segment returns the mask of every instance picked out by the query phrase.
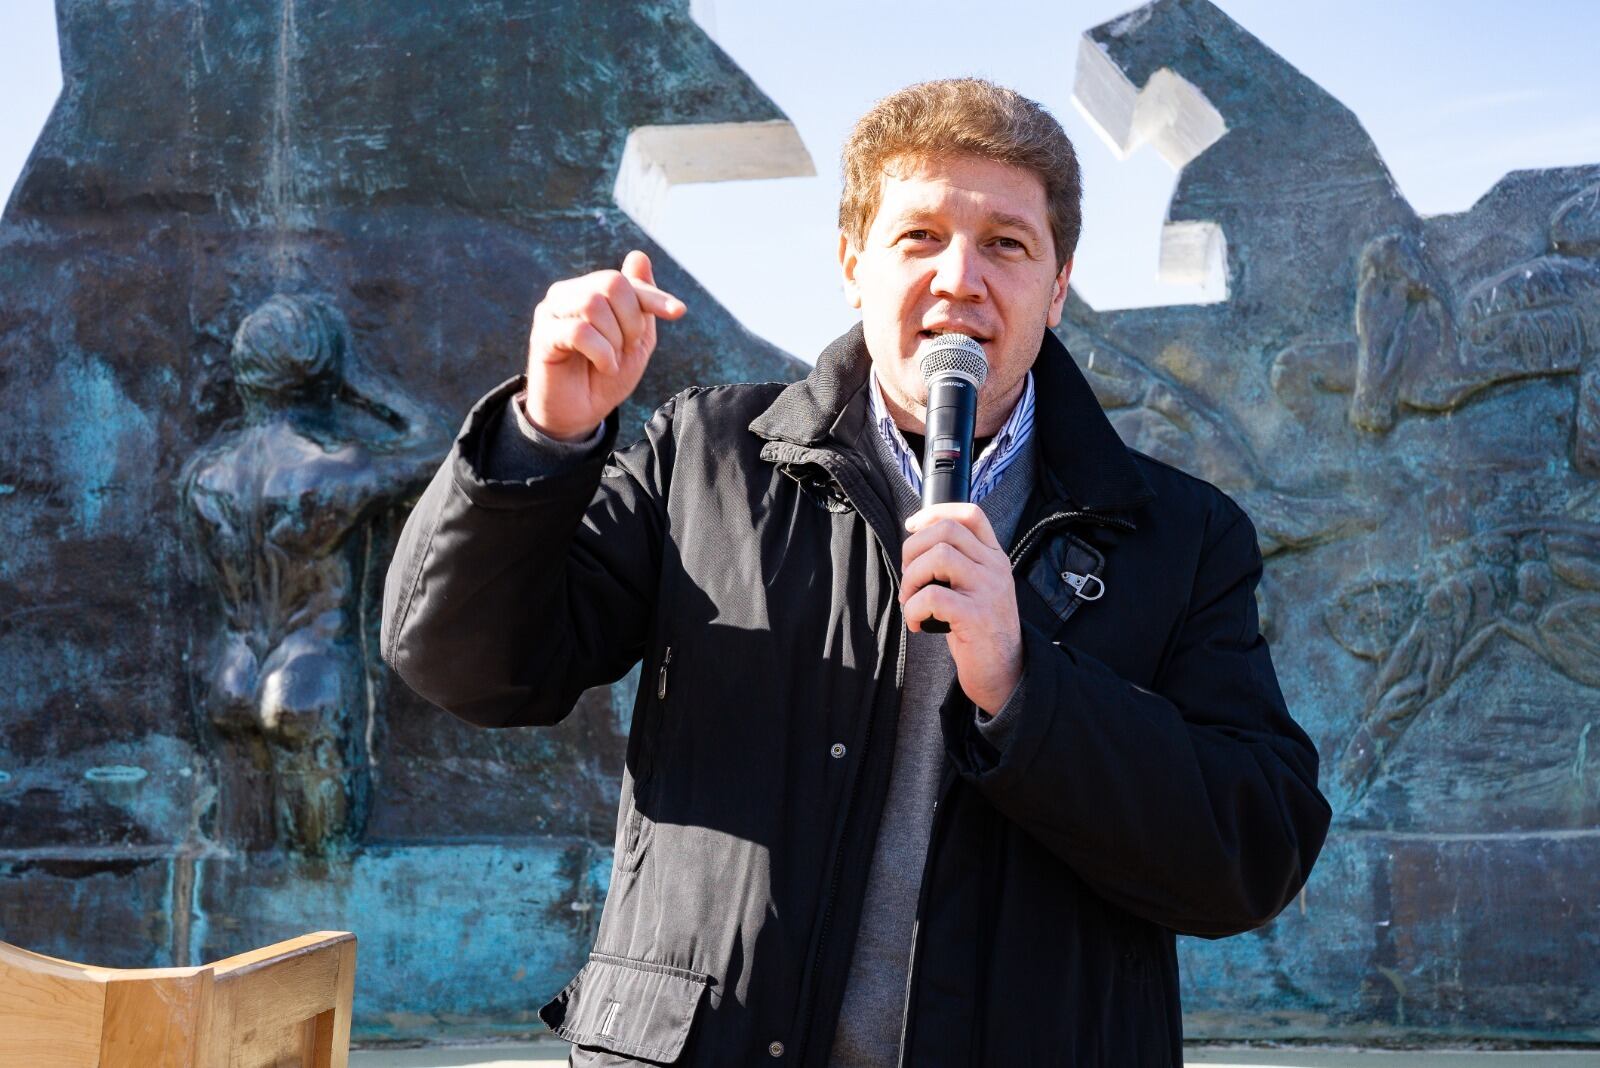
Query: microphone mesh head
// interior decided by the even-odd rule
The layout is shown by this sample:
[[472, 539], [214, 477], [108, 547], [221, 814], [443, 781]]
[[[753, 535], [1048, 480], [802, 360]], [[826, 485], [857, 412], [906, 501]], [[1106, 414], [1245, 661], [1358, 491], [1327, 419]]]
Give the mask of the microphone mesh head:
[[945, 333], [925, 341], [920, 348], [920, 369], [925, 382], [931, 383], [936, 376], [953, 373], [969, 379], [977, 387], [981, 387], [988, 373], [987, 359], [981, 343], [966, 335], [957, 333]]

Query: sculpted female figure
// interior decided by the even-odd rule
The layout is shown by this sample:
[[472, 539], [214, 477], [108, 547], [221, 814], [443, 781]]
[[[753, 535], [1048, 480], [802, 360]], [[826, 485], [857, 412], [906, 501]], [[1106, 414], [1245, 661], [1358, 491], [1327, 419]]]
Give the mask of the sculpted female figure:
[[416, 403], [382, 384], [354, 358], [345, 321], [335, 309], [308, 297], [276, 295], [249, 315], [236, 332], [230, 356], [244, 407], [244, 426], [223, 433], [194, 457], [184, 470], [182, 489], [202, 558], [221, 598], [224, 623], [215, 641], [205, 702], [213, 725], [251, 752], [263, 804], [280, 839], [293, 849], [318, 855], [352, 839], [364, 824], [369, 795], [366, 725], [371, 683], [363, 654], [359, 603], [365, 566], [365, 530], [371, 520], [397, 501], [420, 491], [450, 439], [441, 424]]

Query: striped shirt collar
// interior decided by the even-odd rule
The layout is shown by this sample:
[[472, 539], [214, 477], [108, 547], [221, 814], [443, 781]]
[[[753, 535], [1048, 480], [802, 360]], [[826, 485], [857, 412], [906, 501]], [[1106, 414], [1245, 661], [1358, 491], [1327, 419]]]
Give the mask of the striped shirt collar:
[[[1025, 376], [1023, 393], [1006, 422], [973, 464], [970, 497], [971, 503], [977, 503], [993, 489], [1013, 461], [1029, 443], [1032, 436], [1035, 399], [1033, 374], [1031, 370]], [[869, 375], [869, 393], [873, 420], [881, 436], [897, 459], [900, 472], [920, 499], [922, 491], [921, 463], [894, 422], [883, 398], [881, 386], [874, 366]]]

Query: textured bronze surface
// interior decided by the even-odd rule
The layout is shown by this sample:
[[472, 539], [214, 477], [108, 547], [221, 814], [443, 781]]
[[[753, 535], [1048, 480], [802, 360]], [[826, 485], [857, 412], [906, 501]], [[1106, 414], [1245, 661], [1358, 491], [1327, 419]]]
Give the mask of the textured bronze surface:
[[[1205, 0], [1160, 0], [1089, 32], [1087, 44], [1137, 90], [1185, 99], [1190, 116], [1213, 107], [1227, 129], [1183, 166], [1167, 215], [1176, 226], [1215, 225], [1225, 242], [1226, 300], [1209, 304], [1097, 313], [1077, 302], [1060, 330], [1128, 444], [1214, 481], [1236, 497], [1255, 521], [1268, 567], [1258, 597], [1288, 706], [1319, 744], [1323, 786], [1338, 810], [1328, 846], [1298, 905], [1253, 935], [1183, 946], [1188, 1037], [1426, 1041], [1600, 1041], [1600, 762], [1593, 758], [1600, 693], [1600, 165], [1510, 173], [1463, 214], [1421, 217], [1407, 204], [1363, 128], [1348, 110]], [[1166, 150], [1182, 150], [1184, 128], [1160, 132], [1147, 103]]]
[[629, 131], [641, 125], [778, 122], [783, 116], [674, 2], [582, 4], [537, 0], [327, 6], [297, 0], [139, 1], [60, 0], [64, 89], [0, 223], [0, 912], [7, 941], [53, 955], [128, 965], [183, 965], [320, 928], [357, 930], [363, 944], [357, 1035], [406, 1038], [538, 1031], [533, 1011], [588, 951], [605, 886], [630, 696], [597, 691], [553, 731], [479, 732], [391, 684], [376, 652], [379, 594], [400, 519], [475, 398], [522, 368], [531, 308], [551, 282], [649, 250], [659, 279], [694, 311], [667, 331], [624, 420], [630, 437], [657, 403], [693, 382], [796, 377], [805, 367], [746, 331], [613, 203], [612, 185]]
[[[550, 282], [650, 249], [662, 284], [693, 309], [664, 339], [624, 425], [688, 383], [794, 377], [798, 364], [745, 331], [613, 204], [611, 187], [629, 129], [647, 124], [774, 121], [782, 116], [672, 1], [582, 4], [537, 0], [325, 6], [290, 0], [60, 2], [65, 89], [0, 225], [0, 923], [7, 941], [53, 955], [130, 966], [193, 963], [322, 927], [358, 932], [357, 1038], [511, 1037], [540, 1030], [534, 1011], [583, 961], [606, 889], [633, 681], [586, 695], [568, 721], [551, 730], [476, 731], [388, 684], [376, 653], [377, 597], [399, 518], [471, 400], [519, 369], [532, 305]], [[1158, 129], [1165, 151], [1188, 155], [1168, 213], [1173, 224], [1215, 227], [1227, 299], [1208, 304], [1098, 313], [1074, 299], [1060, 331], [1129, 444], [1220, 484], [1247, 508], [1267, 559], [1261, 614], [1290, 707], [1317, 741], [1338, 821], [1302, 900], [1259, 933], [1182, 947], [1189, 1037], [1445, 1043], [1600, 1042], [1600, 735], [1600, 165], [1509, 174], [1464, 214], [1419, 217], [1350, 112], [1204, 0], [1163, 0], [1090, 32], [1088, 47], [1138, 94], [1213, 108], [1220, 137]]]

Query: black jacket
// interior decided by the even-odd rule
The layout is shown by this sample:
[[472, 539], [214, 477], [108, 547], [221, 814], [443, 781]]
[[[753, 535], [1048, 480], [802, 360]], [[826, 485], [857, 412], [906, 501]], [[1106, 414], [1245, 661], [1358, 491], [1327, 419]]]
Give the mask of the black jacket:
[[[613, 874], [591, 961], [541, 1013], [582, 1064], [825, 1065], [843, 992], [895, 739], [905, 634], [896, 599], [901, 533], [884, 476], [868, 456], [867, 355], [859, 327], [832, 344], [804, 382], [690, 388], [657, 410], [638, 444], [549, 477], [511, 483], [484, 478], [479, 454], [517, 379], [481, 400], [408, 522], [385, 584], [382, 655], [417, 692], [457, 716], [487, 728], [554, 724], [587, 688], [615, 681], [644, 658], [620, 801]], [[1039, 479], [1012, 546], [1025, 651], [1025, 699], [1002, 751], [984, 738], [957, 683], [941, 709], [948, 759], [924, 871], [904, 1021], [903, 1064], [1173, 1066], [1182, 1064], [1175, 932], [1217, 938], [1263, 925], [1298, 893], [1322, 844], [1331, 811], [1317, 789], [1317, 752], [1285, 710], [1252, 596], [1263, 566], [1251, 520], [1217, 488], [1124, 447], [1061, 343], [1048, 332], [1035, 367]], [[1078, 598], [1063, 573], [1095, 573], [1106, 585], [1098, 601]]]

